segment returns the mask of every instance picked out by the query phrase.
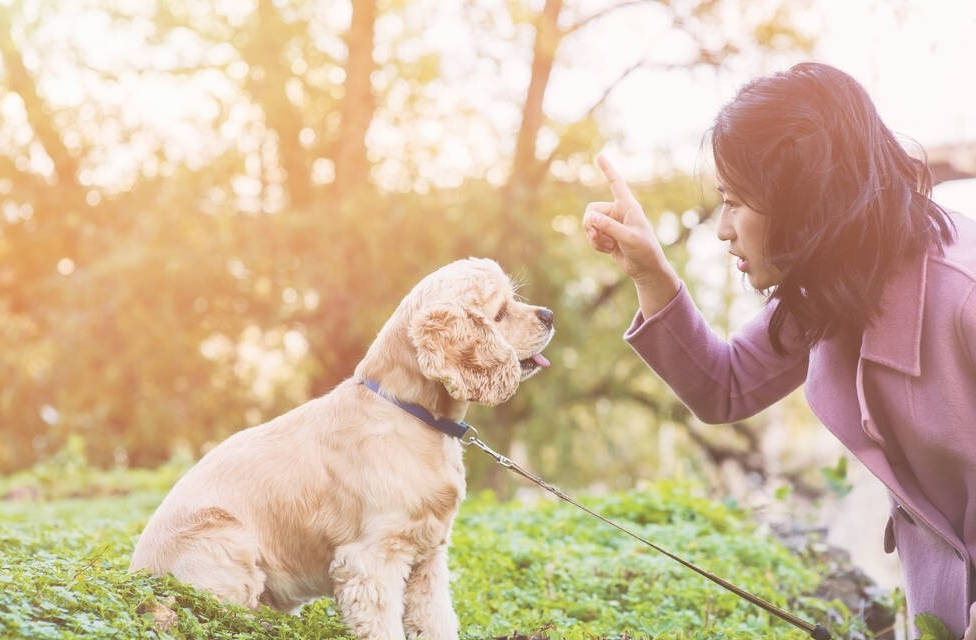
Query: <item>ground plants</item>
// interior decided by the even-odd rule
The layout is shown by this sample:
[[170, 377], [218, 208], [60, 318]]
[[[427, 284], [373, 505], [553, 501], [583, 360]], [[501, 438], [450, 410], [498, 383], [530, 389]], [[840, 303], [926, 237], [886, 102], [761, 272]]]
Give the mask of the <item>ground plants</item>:
[[[528, 502], [499, 502], [489, 493], [469, 496], [455, 525], [452, 548], [453, 596], [465, 639], [526, 635], [575, 638], [798, 638], [805, 637], [648, 549], [570, 507], [541, 498]], [[331, 601], [324, 599], [304, 608], [297, 617], [268, 610], [254, 612], [227, 606], [172, 579], [128, 574], [126, 569], [135, 538], [164, 493], [146, 490], [123, 495], [68, 499], [0, 502], [0, 638], [62, 639], [85, 638], [212, 638], [217, 639], [344, 638], [344, 628]], [[588, 504], [649, 537], [772, 601], [810, 619], [827, 617], [836, 638], [868, 637], [863, 624], [841, 604], [810, 599], [820, 579], [811, 560], [793, 555], [776, 543], [758, 535], [747, 514], [733, 505], [708, 500], [691, 486], [663, 482], [643, 490], [586, 498]], [[98, 489], [89, 488], [84, 495], [99, 495]], [[140, 476], [139, 486], [153, 486]]]

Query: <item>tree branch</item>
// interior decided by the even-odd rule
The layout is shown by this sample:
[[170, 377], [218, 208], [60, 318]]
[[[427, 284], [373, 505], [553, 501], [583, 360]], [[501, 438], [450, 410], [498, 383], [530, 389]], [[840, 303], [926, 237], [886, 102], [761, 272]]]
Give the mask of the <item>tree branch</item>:
[[9, 177], [16, 186], [32, 192], [40, 191], [48, 187], [40, 176], [29, 172], [18, 169], [14, 160], [5, 155], [0, 155], [0, 175]]
[[[588, 317], [595, 313], [597, 309], [611, 298], [628, 282], [629, 278], [625, 275], [612, 282], [605, 284], [585, 307], [583, 313]], [[691, 232], [695, 227], [709, 220], [714, 214], [715, 208], [703, 208], [700, 213], [699, 223], [690, 227], [684, 225], [679, 235], [673, 242], [663, 245], [665, 249], [672, 247], [679, 246], [687, 242]]]
[[595, 297], [586, 306], [583, 311], [585, 317], [591, 317], [599, 308], [616, 294], [626, 283], [630, 279], [626, 276], [623, 276], [612, 282], [605, 284], [599, 291]]
[[[737, 421], [727, 425], [748, 442], [744, 449], [720, 445], [709, 441], [702, 431], [693, 427], [690, 420], [691, 416], [690, 412], [681, 402], [672, 402], [665, 412], [657, 401], [645, 395], [634, 392], [626, 392], [623, 397], [645, 407], [660, 415], [667, 415], [677, 424], [682, 426], [694, 444], [717, 466], [727, 461], [735, 462], [745, 473], [757, 473], [764, 482], [769, 480], [769, 472], [759, 448], [759, 436], [743, 422]], [[787, 472], [780, 475], [794, 487], [795, 492], [809, 498], [819, 497], [823, 492], [806, 482], [799, 472]]]
[[620, 9], [632, 6], [650, 4], [660, 0], [627, 0], [614, 5], [610, 6], [582, 19], [569, 27], [564, 31], [564, 35], [568, 35], [586, 26], [594, 21], [602, 18]]
[[[613, 90], [635, 70], [645, 65], [645, 61], [642, 60], [635, 63], [626, 69], [609, 85], [605, 88], [601, 97], [593, 104], [588, 108], [585, 114], [579, 121], [584, 121], [592, 116], [597, 108], [598, 108], [606, 101]], [[565, 150], [564, 139], [563, 137], [548, 156], [539, 166], [536, 171], [537, 175], [536, 182], [541, 181], [542, 178], [549, 170], [553, 161]]]
[[72, 191], [80, 192], [80, 186], [77, 181], [78, 162], [67, 148], [53, 122], [50, 111], [38, 93], [35, 80], [24, 64], [22, 55], [12, 40], [10, 18], [6, 10], [0, 10], [0, 56], [2, 56], [9, 88], [19, 95], [23, 101], [28, 121], [43, 148], [54, 164], [54, 170], [58, 184], [71, 187]]

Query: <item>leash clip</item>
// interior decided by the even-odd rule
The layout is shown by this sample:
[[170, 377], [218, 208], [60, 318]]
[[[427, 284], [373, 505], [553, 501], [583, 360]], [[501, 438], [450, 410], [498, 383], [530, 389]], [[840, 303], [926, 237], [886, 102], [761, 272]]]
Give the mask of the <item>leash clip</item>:
[[492, 457], [499, 465], [510, 469], [514, 468], [514, 462], [510, 459], [494, 450], [490, 447], [484, 441], [480, 439], [477, 429], [472, 425], [467, 425], [468, 431], [460, 438], [460, 442], [464, 447], [474, 445]]
[[479, 433], [475, 426], [465, 423], [467, 429], [464, 435], [459, 439], [462, 445], [467, 446], [479, 443], [482, 445], [484, 444], [479, 438]]

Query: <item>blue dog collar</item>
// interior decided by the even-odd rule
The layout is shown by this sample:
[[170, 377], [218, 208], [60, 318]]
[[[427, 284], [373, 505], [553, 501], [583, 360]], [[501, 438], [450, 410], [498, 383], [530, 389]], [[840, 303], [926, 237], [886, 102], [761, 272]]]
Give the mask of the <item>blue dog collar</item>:
[[416, 404], [403, 402], [380, 393], [378, 383], [372, 380], [363, 380], [362, 384], [388, 401], [396, 405], [431, 427], [447, 435], [460, 439], [466, 434], [471, 427], [465, 421], [457, 422], [444, 418], [437, 419], [425, 408]]

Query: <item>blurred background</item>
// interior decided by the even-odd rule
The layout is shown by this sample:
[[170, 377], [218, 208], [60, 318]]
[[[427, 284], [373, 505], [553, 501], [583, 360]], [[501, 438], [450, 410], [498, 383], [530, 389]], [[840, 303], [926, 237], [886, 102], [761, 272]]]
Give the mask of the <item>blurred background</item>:
[[[579, 224], [585, 203], [610, 197], [592, 159], [604, 149], [630, 181], [696, 299], [719, 333], [733, 330], [762, 305], [737, 274], [714, 233], [715, 191], [703, 135], [717, 111], [748, 78], [812, 58], [835, 64], [864, 82], [889, 125], [918, 153], [927, 153], [948, 206], [976, 213], [975, 5], [971, 2], [866, 0], [372, 0], [309, 2], [284, 0], [5, 0], [0, 10], [0, 473], [16, 472], [69, 449], [100, 467], [155, 467], [177, 456], [194, 459], [235, 430], [255, 425], [328, 390], [351, 372], [391, 310], [419, 278], [451, 260], [469, 256], [493, 257], [522, 283], [525, 298], [555, 310], [557, 334], [547, 353], [554, 366], [528, 382], [509, 404], [469, 414], [488, 442], [566, 487], [625, 488], [659, 477], [695, 477], [720, 495], [766, 501], [756, 509], [792, 509], [809, 500], [811, 527], [884, 500], [807, 410], [801, 391], [753, 419], [722, 428], [700, 425], [620, 339], [637, 305], [632, 289], [607, 257], [589, 250]], [[509, 494], [519, 485], [475, 456], [468, 456], [469, 485]], [[882, 518], [869, 546], [880, 553]]]

